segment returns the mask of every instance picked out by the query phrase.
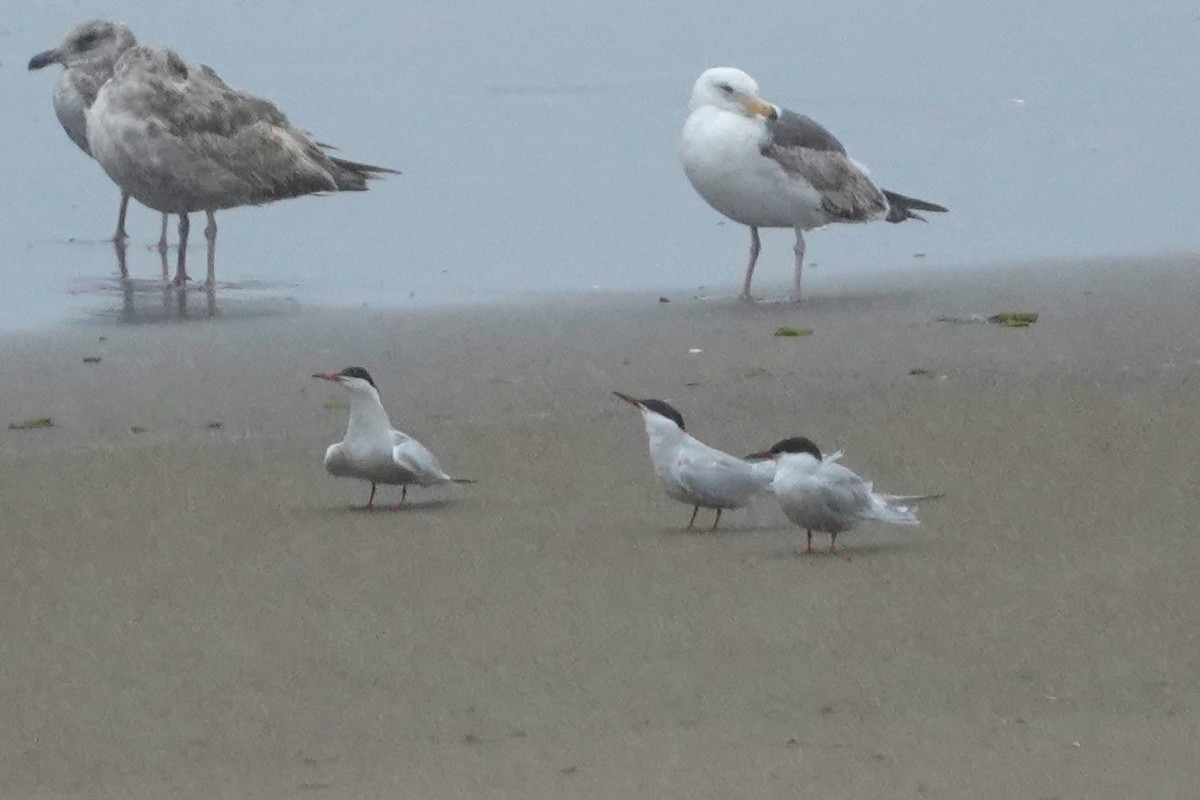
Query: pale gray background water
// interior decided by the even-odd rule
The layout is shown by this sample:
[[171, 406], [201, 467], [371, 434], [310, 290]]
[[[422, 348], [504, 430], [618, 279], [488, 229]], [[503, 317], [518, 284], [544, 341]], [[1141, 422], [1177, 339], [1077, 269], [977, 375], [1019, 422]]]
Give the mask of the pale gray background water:
[[[96, 15], [126, 21], [144, 41], [170, 45], [216, 68], [230, 84], [275, 100], [298, 125], [342, 147], [347, 156], [404, 170], [365, 194], [303, 199], [220, 215], [219, 279], [269, 288], [223, 291], [218, 308], [226, 314], [291, 301], [382, 306], [512, 297], [534, 291], [731, 286], [740, 278], [748, 244], [745, 229], [724, 223], [695, 196], [678, 165], [677, 141], [692, 81], [707, 65], [740, 65], [759, 80], [764, 97], [824, 121], [886, 187], [949, 205], [953, 212], [927, 225], [836, 227], [809, 236], [812, 287], [823, 273], [958, 267], [1052, 257], [1150, 253], [1200, 247], [1200, 157], [1195, 82], [1200, 74], [1200, 10], [1192, 0], [1165, 0], [1147, 5], [1095, 0], [779, 2], [708, 3], [559, 0], [555, 2], [375, 2], [356, 4], [210, 1], [12, 4], [0, 25], [0, 139], [4, 154], [0, 329], [30, 328], [144, 304], [151, 310], [123, 318], [153, 319], [163, 300], [117, 292], [112, 249], [98, 242], [113, 231], [118, 191], [68, 140], [53, 115], [50, 98], [58, 67], [27, 73], [28, 57], [56, 44], [73, 24]], [[130, 270], [139, 278], [157, 276], [157, 214], [131, 208]], [[767, 234], [759, 271], [763, 287], [790, 277], [790, 233]], [[198, 296], [188, 310], [204, 312]]]

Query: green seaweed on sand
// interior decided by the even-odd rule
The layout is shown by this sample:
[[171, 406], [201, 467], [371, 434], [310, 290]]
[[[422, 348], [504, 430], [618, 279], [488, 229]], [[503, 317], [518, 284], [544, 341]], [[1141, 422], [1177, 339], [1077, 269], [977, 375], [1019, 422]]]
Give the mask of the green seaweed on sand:
[[10, 423], [7, 429], [14, 430], [29, 430], [53, 427], [52, 417], [43, 417], [41, 418], [33, 418], [25, 420], [19, 423]]
[[332, 411], [348, 409], [348, 405], [343, 401], [334, 399], [327, 401], [324, 405], [324, 409]]
[[988, 322], [1014, 328], [1026, 328], [1038, 321], [1039, 315], [1037, 312], [1001, 312], [988, 318]]
[[795, 337], [810, 336], [815, 332], [810, 328], [787, 326], [782, 326], [775, 331], [774, 336], [779, 337]]

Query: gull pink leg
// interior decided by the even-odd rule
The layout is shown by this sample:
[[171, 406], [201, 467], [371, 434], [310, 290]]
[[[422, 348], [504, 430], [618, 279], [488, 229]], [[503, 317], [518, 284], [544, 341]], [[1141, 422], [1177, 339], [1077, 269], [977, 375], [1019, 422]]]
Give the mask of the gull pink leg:
[[206, 211], [208, 222], [205, 229], [205, 233], [207, 241], [207, 274], [205, 286], [212, 289], [215, 285], [215, 245], [217, 230], [217, 226], [215, 220], [215, 213], [211, 211]]
[[190, 224], [187, 213], [183, 213], [179, 215], [179, 230], [178, 253], [176, 273], [173, 285], [180, 287], [186, 287], [187, 280], [186, 263], [186, 257], [187, 241]]
[[122, 192], [119, 212], [117, 228], [113, 238], [113, 242], [122, 242], [128, 238], [125, 228], [125, 221], [127, 213], [127, 208], [130, 197], [128, 192]]
[[756, 226], [750, 226], [751, 238], [750, 256], [745, 275], [742, 289], [741, 298], [747, 300], [752, 299], [751, 292], [751, 286], [752, 276], [761, 247], [759, 234]]
[[160, 254], [166, 254], [168, 247], [167, 235], [169, 215], [164, 213], [162, 216], [160, 236], [157, 246], [157, 248]]
[[798, 302], [802, 300], [801, 285], [803, 261], [806, 247], [801, 228], [795, 228], [796, 242], [794, 248], [795, 260], [794, 288], [791, 298], [793, 302]]
[[123, 281], [129, 278], [126, 260], [126, 253], [127, 247], [125, 239], [118, 237], [114, 237], [113, 242], [117, 257], [120, 277]]

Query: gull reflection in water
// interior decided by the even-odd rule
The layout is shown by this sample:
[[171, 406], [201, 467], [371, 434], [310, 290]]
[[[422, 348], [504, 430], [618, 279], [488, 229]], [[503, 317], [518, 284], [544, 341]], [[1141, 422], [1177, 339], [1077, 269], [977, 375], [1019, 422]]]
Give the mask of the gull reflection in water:
[[223, 319], [241, 319], [287, 313], [297, 307], [296, 301], [282, 292], [296, 287], [255, 282], [203, 284], [193, 282], [182, 288], [173, 284], [168, 255], [168, 248], [156, 246], [149, 249], [158, 253], [160, 272], [157, 278], [137, 278], [131, 276], [128, 265], [129, 246], [124, 240], [113, 241], [117, 264], [115, 280], [106, 280], [91, 284], [79, 292], [85, 294], [120, 295], [120, 305], [106, 305], [96, 309], [96, 316], [127, 324], [150, 324]]

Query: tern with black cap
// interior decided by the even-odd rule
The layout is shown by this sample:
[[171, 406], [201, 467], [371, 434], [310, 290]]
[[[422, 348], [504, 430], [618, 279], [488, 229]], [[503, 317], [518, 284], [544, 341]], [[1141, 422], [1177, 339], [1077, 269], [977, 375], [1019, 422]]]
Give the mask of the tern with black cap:
[[448, 483], [474, 483], [473, 480], [452, 477], [443, 470], [434, 456], [427, 448], [407, 434], [393, 428], [371, 375], [362, 367], [352, 366], [335, 373], [318, 373], [311, 376], [339, 384], [350, 396], [350, 416], [344, 440], [328, 447], [324, 457], [324, 466], [331, 475], [369, 481], [372, 487], [366, 508], [372, 508], [377, 484], [402, 485], [401, 500], [397, 510], [403, 507], [409, 485], [429, 486]]
[[756, 495], [767, 490], [774, 470], [774, 463], [754, 464], [711, 447], [685, 433], [683, 416], [666, 401], [655, 399], [640, 399], [615, 391], [616, 396], [638, 409], [643, 418], [655, 473], [669, 497], [694, 507], [687, 528], [692, 528], [700, 508], [715, 509], [716, 514], [711, 530], [717, 530], [722, 510], [746, 507]]
[[874, 520], [895, 525], [914, 526], [919, 524], [914, 503], [919, 501], [939, 498], [941, 494], [904, 496], [878, 493], [873, 490], [873, 484], [837, 462], [843, 455], [841, 451], [823, 455], [817, 445], [809, 438], [798, 436], [781, 440], [765, 451], [749, 455], [746, 459], [775, 464], [774, 476], [769, 488], [777, 497], [784, 513], [791, 521], [807, 531], [807, 553], [812, 553], [812, 537], [814, 530], [831, 534], [830, 553], [837, 553], [836, 540], [838, 535], [855, 527], [864, 520]]

